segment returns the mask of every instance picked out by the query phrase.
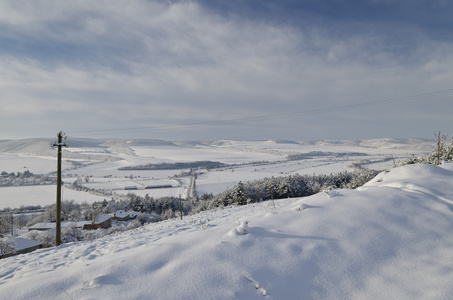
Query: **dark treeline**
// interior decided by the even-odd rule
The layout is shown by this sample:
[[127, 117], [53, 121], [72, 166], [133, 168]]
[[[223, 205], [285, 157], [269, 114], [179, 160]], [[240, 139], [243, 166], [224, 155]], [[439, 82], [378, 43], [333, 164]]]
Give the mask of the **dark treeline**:
[[364, 184], [377, 175], [380, 171], [366, 169], [358, 169], [353, 172], [344, 172], [327, 175], [293, 175], [281, 177], [274, 177], [242, 183], [240, 182], [232, 188], [225, 191], [216, 196], [209, 194], [202, 195], [196, 204], [195, 211], [200, 211], [210, 209], [221, 206], [236, 205], [241, 205], [273, 199], [278, 199], [309, 196], [320, 192], [328, 187], [343, 188], [356, 188]]
[[198, 169], [196, 168], [210, 169], [219, 168], [229, 166], [225, 164], [220, 162], [210, 161], [198, 161], [194, 162], [187, 162], [167, 163], [151, 164], [135, 166], [130, 166], [118, 168], [118, 170], [168, 170], [189, 169]]
[[56, 184], [56, 178], [45, 175], [38, 174], [34, 174], [28, 170], [27, 171], [14, 173], [14, 172], [9, 173], [3, 170], [0, 174], [0, 186], [16, 186], [33, 185]]
[[365, 153], [355, 152], [342, 152], [344, 153], [338, 152], [331, 152], [315, 151], [311, 151], [313, 152], [304, 153], [290, 154], [287, 156], [287, 160], [290, 161], [308, 159], [319, 157], [325, 157], [329, 156], [338, 157], [359, 156], [367, 156], [369, 155]]

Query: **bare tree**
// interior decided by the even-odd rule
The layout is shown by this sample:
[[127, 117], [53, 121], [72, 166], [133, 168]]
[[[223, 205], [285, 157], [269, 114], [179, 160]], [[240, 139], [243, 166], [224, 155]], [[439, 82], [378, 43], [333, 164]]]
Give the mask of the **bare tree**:
[[1, 214], [0, 217], [0, 237], [6, 236], [8, 234], [14, 235], [14, 218], [12, 213], [7, 213], [5, 214]]
[[437, 143], [435, 158], [435, 165], [440, 165], [441, 157], [445, 156], [443, 154], [443, 153], [445, 149], [445, 145], [447, 137], [447, 135], [446, 134], [442, 135], [441, 134], [439, 130], [435, 135]]

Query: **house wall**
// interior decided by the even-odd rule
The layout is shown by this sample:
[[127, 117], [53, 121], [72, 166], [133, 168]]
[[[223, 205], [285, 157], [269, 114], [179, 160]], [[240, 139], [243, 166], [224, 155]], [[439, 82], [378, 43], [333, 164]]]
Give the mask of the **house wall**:
[[111, 227], [111, 225], [112, 219], [109, 219], [97, 224], [85, 224], [83, 227], [83, 229], [90, 230], [95, 230], [101, 228], [107, 228]]

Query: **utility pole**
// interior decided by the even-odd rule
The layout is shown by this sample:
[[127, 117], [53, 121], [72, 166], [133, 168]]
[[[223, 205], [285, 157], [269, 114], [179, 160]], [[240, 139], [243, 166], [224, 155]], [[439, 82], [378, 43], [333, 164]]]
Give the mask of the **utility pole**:
[[182, 221], [183, 218], [182, 203], [181, 195], [180, 193], [179, 196], [179, 203], [180, 215]]
[[53, 144], [52, 143], [52, 147], [58, 147], [58, 151], [57, 162], [58, 160], [57, 169], [57, 188], [56, 211], [56, 229], [55, 246], [59, 246], [61, 243], [61, 185], [62, 181], [61, 176], [62, 166], [61, 168], [62, 162], [62, 146], [69, 147], [62, 141], [67, 139], [66, 134], [65, 136], [61, 130], [57, 136], [59, 141]]

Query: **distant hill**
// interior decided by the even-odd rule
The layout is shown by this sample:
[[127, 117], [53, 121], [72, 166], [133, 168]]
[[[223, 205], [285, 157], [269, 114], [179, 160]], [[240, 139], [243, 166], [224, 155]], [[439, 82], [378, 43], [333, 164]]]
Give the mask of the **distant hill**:
[[[0, 141], [0, 153], [17, 154], [21, 155], [42, 156], [46, 157], [47, 156], [54, 157], [57, 152], [56, 148], [52, 147], [52, 144], [55, 143], [55, 139], [47, 138], [35, 138], [33, 139], [10, 140]], [[118, 158], [108, 155], [103, 155], [102, 152], [107, 153], [108, 146], [104, 145], [105, 141], [99, 140], [80, 138], [82, 139], [71, 139], [65, 142], [73, 149], [76, 148], [94, 148], [98, 150], [99, 154], [93, 155], [82, 153], [67, 151], [64, 153], [65, 158], [76, 159], [105, 160], [117, 160]]]
[[[168, 141], [152, 139], [99, 139], [77, 138], [70, 138], [65, 142], [70, 146], [65, 153], [65, 158], [78, 159], [103, 160], [118, 160], [118, 154], [134, 155], [134, 150], [131, 148], [135, 146], [156, 147], [184, 147], [188, 148], [199, 147], [228, 147], [234, 145], [234, 141], [228, 140], [204, 141]], [[408, 149], [429, 150], [434, 146], [434, 141], [429, 139], [413, 138], [386, 138], [384, 139], [352, 140], [338, 140], [304, 141], [274, 140], [264, 141], [261, 143], [272, 144], [287, 144], [317, 146], [354, 146], [370, 148], [393, 149]], [[30, 139], [8, 140], [0, 140], [0, 153], [41, 156], [55, 156], [57, 150], [50, 145], [56, 141], [55, 139], [49, 138], [34, 138]], [[91, 149], [91, 151], [76, 151], [76, 149], [85, 149], [83, 148]], [[252, 143], [260, 143], [257, 141], [249, 141]]]
[[434, 144], [434, 140], [430, 139], [420, 138], [383, 138], [381, 139], [375, 139], [353, 140], [331, 140], [309, 141], [299, 141], [298, 143], [302, 145], [319, 145], [325, 146], [330, 145], [355, 146], [371, 148], [392, 149], [410, 149], [427, 150], [432, 148]]

